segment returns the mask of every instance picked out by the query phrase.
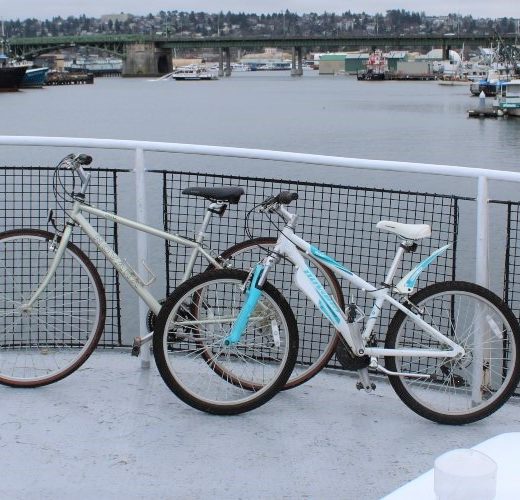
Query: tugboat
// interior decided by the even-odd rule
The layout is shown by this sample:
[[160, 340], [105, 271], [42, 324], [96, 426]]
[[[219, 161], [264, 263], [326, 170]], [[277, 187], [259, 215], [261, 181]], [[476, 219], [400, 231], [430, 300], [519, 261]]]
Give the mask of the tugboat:
[[381, 50], [376, 50], [371, 53], [366, 63], [366, 69], [362, 72], [357, 74], [357, 80], [385, 80], [385, 74], [388, 70], [387, 62]]
[[27, 67], [13, 67], [8, 65], [8, 57], [4, 54], [5, 38], [2, 21], [2, 32], [0, 36], [0, 91], [17, 91], [19, 88], [26, 72]]
[[17, 91], [20, 87], [22, 81], [25, 75], [27, 67], [22, 66], [18, 67], [7, 66], [7, 57], [2, 53], [0, 53], [0, 91]]

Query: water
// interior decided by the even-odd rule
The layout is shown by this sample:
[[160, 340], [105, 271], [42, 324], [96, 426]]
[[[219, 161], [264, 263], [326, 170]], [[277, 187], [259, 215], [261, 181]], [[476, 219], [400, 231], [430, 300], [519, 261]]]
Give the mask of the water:
[[467, 110], [478, 105], [478, 99], [470, 97], [468, 88], [460, 86], [446, 87], [433, 82], [359, 82], [353, 78], [320, 76], [315, 72], [306, 72], [302, 78], [290, 77], [287, 72], [259, 73], [248, 72], [209, 82], [193, 82], [151, 81], [144, 79], [97, 78], [94, 85], [53, 87], [0, 95], [2, 114], [0, 133], [7, 135], [40, 135], [115, 138], [250, 147], [364, 158], [446, 164], [518, 170], [520, 120], [468, 119]]

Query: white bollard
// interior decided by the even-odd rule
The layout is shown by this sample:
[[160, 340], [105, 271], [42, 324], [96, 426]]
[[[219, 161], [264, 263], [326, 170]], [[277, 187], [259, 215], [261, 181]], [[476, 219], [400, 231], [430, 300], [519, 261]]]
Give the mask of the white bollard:
[[480, 109], [484, 109], [486, 104], [486, 97], [484, 91], [481, 91], [479, 95], [479, 107]]

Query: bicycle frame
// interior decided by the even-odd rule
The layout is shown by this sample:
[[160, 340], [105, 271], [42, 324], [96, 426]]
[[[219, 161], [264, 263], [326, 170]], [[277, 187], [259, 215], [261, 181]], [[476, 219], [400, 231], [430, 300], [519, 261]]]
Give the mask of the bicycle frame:
[[[67, 223], [56, 250], [56, 254], [43, 281], [23, 308], [30, 309], [47, 286], [57, 269], [73, 231], [75, 225], [79, 226], [94, 244], [106, 257], [117, 271], [155, 314], [159, 313], [161, 305], [146, 288], [147, 284], [143, 280], [114, 250], [83, 216], [81, 212], [86, 212], [101, 218], [159, 237], [163, 239], [189, 247], [193, 249], [184, 273], [183, 282], [191, 275], [198, 255], [202, 254], [211, 264], [218, 268], [223, 266], [205, 249], [201, 245], [212, 214], [211, 210], [219, 209], [219, 203], [210, 204], [194, 241], [177, 235], [169, 233], [121, 216], [95, 208], [80, 201], [76, 200], [68, 215], [71, 221]], [[152, 333], [141, 338], [142, 342], [151, 340]]]
[[[367, 282], [347, 268], [301, 238], [294, 234], [293, 223], [288, 223], [281, 233], [272, 254], [264, 259], [254, 270], [250, 288], [260, 288], [265, 281], [270, 267], [283, 256], [295, 265], [294, 283], [307, 296], [338, 331], [355, 354], [359, 356], [367, 355], [377, 357], [385, 356], [402, 357], [425, 356], [435, 358], [453, 358], [464, 354], [465, 350], [427, 323], [419, 316], [390, 296], [390, 286], [377, 288]], [[370, 338], [382, 307], [386, 301], [409, 317], [423, 330], [440, 342], [449, 347], [449, 350], [431, 349], [390, 349], [366, 346], [366, 341]], [[319, 261], [326, 267], [375, 299], [373, 306], [364, 330], [362, 334], [352, 327], [345, 314], [331, 296], [327, 293], [298, 250], [298, 248]], [[250, 293], [239, 316], [244, 323], [244, 315], [253, 311], [259, 295]], [[402, 246], [397, 252], [384, 283], [390, 285], [404, 251]], [[241, 325], [237, 319], [226, 341], [233, 344], [238, 341], [237, 332]]]

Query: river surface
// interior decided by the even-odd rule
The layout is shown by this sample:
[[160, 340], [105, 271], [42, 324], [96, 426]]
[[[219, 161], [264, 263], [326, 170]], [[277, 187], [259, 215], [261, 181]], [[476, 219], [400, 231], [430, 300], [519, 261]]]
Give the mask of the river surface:
[[520, 119], [469, 119], [467, 110], [478, 105], [478, 98], [470, 96], [469, 88], [460, 86], [446, 87], [434, 82], [358, 82], [355, 78], [320, 76], [316, 72], [306, 71], [303, 77], [292, 77], [286, 72], [246, 72], [209, 82], [150, 81], [146, 79], [97, 78], [94, 85], [52, 87], [0, 95], [0, 134], [114, 138], [247, 147], [353, 157], [520, 170]]

